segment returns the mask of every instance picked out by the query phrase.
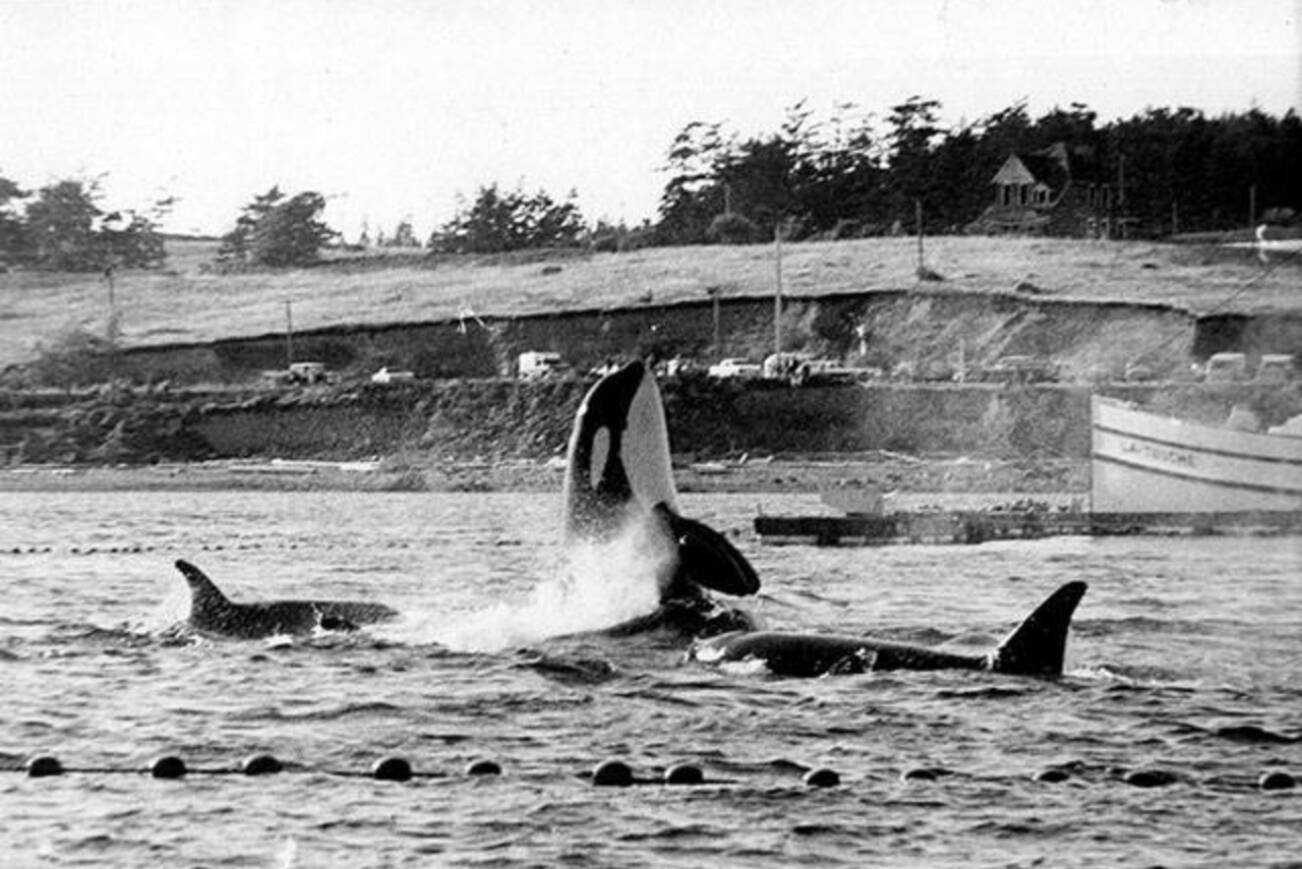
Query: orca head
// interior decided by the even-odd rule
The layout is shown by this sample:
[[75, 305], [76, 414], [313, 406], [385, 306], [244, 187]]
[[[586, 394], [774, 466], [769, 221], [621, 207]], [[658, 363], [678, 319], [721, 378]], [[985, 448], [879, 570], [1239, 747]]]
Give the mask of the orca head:
[[759, 580], [749, 562], [721, 533], [679, 514], [671, 464], [668, 434], [661, 396], [654, 377], [642, 361], [634, 361], [603, 377], [588, 392], [577, 413], [569, 445], [564, 490], [564, 529], [567, 542], [610, 539], [625, 529], [630, 521], [648, 523], [674, 547], [675, 561], [659, 581], [661, 600], [700, 598], [702, 587], [737, 596], [758, 592]]
[[565, 528], [566, 538], [604, 539], [618, 532], [633, 513], [646, 513], [661, 503], [677, 513], [666, 424], [658, 386], [643, 362], [634, 361], [600, 379], [587, 393], [577, 413], [569, 445], [564, 486]]

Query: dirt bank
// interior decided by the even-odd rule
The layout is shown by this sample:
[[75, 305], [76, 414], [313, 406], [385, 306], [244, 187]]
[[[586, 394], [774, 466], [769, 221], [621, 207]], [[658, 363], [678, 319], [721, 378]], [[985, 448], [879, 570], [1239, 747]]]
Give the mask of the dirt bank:
[[[982, 368], [1007, 355], [1029, 354], [1051, 357], [1061, 369], [1062, 380], [1074, 382], [1120, 377], [1130, 365], [1142, 365], [1158, 378], [1180, 377], [1194, 360], [1222, 350], [1302, 354], [1302, 314], [1218, 315], [1201, 319], [1186, 310], [1161, 304], [1069, 301], [1025, 293], [978, 293], [935, 288], [803, 296], [785, 300], [781, 322], [782, 345], [889, 371], [905, 368], [922, 380]], [[342, 379], [363, 379], [382, 366], [411, 370], [422, 379], [512, 376], [517, 355], [528, 350], [558, 351], [578, 372], [597, 367], [611, 358], [654, 355], [707, 361], [730, 356], [761, 361], [774, 345], [774, 305], [771, 298], [726, 298], [716, 304], [705, 299], [614, 308], [572, 308], [507, 319], [452, 320], [376, 326], [337, 326], [294, 335], [294, 358], [322, 361]], [[224, 339], [208, 344], [141, 347], [104, 362], [119, 375], [140, 382], [252, 384], [263, 371], [285, 367], [287, 347], [284, 334], [257, 337]]]
[[[157, 390], [103, 390], [57, 407], [13, 407], [22, 396], [7, 396], [11, 409], [0, 413], [0, 461], [8, 467], [48, 463], [98, 467], [230, 459], [345, 462], [380, 461], [387, 472], [423, 474], [419, 487], [499, 486], [495, 473], [519, 480], [552, 467], [563, 456], [573, 417], [590, 381], [483, 380], [414, 383], [393, 387], [322, 388], [226, 397]], [[683, 466], [722, 461], [743, 490], [754, 480], [773, 482], [763, 462], [771, 457], [785, 463], [841, 455], [897, 455], [907, 468], [920, 460], [957, 459], [1009, 467], [1059, 462], [1066, 468], [1082, 463], [1089, 451], [1089, 388], [1078, 386], [884, 385], [808, 388], [683, 378], [662, 383], [672, 445]], [[1252, 409], [1266, 426], [1280, 423], [1302, 410], [1302, 385], [1104, 385], [1098, 390], [1182, 417], [1222, 422], [1236, 405]], [[707, 472], [690, 483], [705, 488], [713, 485]]]

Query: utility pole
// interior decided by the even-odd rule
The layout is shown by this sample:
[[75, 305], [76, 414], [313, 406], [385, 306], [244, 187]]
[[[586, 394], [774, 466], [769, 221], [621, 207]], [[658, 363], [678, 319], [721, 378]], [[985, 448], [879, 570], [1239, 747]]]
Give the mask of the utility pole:
[[286, 348], [287, 360], [286, 369], [288, 370], [292, 366], [294, 357], [293, 342], [292, 304], [290, 300], [285, 300], [286, 325]]
[[917, 238], [917, 263], [916, 274], [921, 279], [923, 273], [924, 263], [924, 250], [923, 219], [922, 204], [920, 199], [915, 200], [915, 222]]
[[782, 299], [783, 288], [782, 283], [782, 235], [781, 219], [775, 225], [774, 234], [776, 259], [776, 285], [774, 305], [774, 352], [779, 354], [782, 350], [782, 330], [781, 321], [783, 304]]
[[1118, 213], [1114, 226], [1118, 238], [1125, 238], [1124, 228], [1125, 224], [1125, 156], [1123, 152], [1119, 155], [1118, 172], [1118, 192], [1117, 203]]
[[115, 283], [113, 267], [110, 263], [104, 270], [104, 276], [106, 281], [108, 294], [108, 319], [106, 331], [108, 340], [112, 342], [118, 339], [118, 318], [115, 297]]
[[712, 301], [713, 327], [713, 353], [716, 358], [721, 358], [721, 337], [720, 314], [720, 288], [716, 286], [708, 288], [707, 293]]

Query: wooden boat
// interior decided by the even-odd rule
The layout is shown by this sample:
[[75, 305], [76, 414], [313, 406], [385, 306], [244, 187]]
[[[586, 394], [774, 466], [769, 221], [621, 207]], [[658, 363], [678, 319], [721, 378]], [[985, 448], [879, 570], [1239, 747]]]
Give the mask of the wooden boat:
[[1257, 433], [1195, 423], [1144, 411], [1126, 403], [1096, 395], [1092, 397], [1091, 510], [1094, 514], [1212, 514], [1302, 512], [1302, 437], [1290, 434]]
[[1302, 534], [1302, 427], [1291, 425], [1283, 430], [1265, 434], [1194, 423], [1144, 411], [1124, 402], [1097, 396], [1092, 397], [1091, 503], [1088, 509], [1055, 507], [1030, 501], [984, 510], [889, 512], [868, 492], [868, 510], [853, 499], [865, 500], [865, 493], [846, 493], [824, 501], [848, 515], [757, 516], [754, 528], [764, 542], [828, 545], [879, 545], [895, 543], [978, 543], [993, 540], [1028, 539], [1071, 534], [1101, 535], [1246, 533], [1251, 534]]

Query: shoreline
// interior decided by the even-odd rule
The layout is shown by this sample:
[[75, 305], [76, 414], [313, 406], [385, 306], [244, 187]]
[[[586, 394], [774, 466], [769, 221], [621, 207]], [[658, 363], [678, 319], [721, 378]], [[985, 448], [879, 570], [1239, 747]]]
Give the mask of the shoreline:
[[[406, 465], [390, 459], [364, 462], [272, 460], [227, 460], [123, 466], [69, 465], [21, 465], [0, 470], [0, 492], [259, 491], [307, 492], [311, 491], [441, 493], [464, 492], [559, 492], [564, 476], [564, 464], [555, 460], [540, 462], [526, 460]], [[1088, 493], [1088, 459], [1057, 458], [1006, 460], [963, 457], [918, 458], [893, 454], [873, 457], [829, 455], [741, 462], [674, 463], [675, 482], [681, 494], [816, 493], [837, 490], [851, 493], [892, 492], [907, 495]]]

